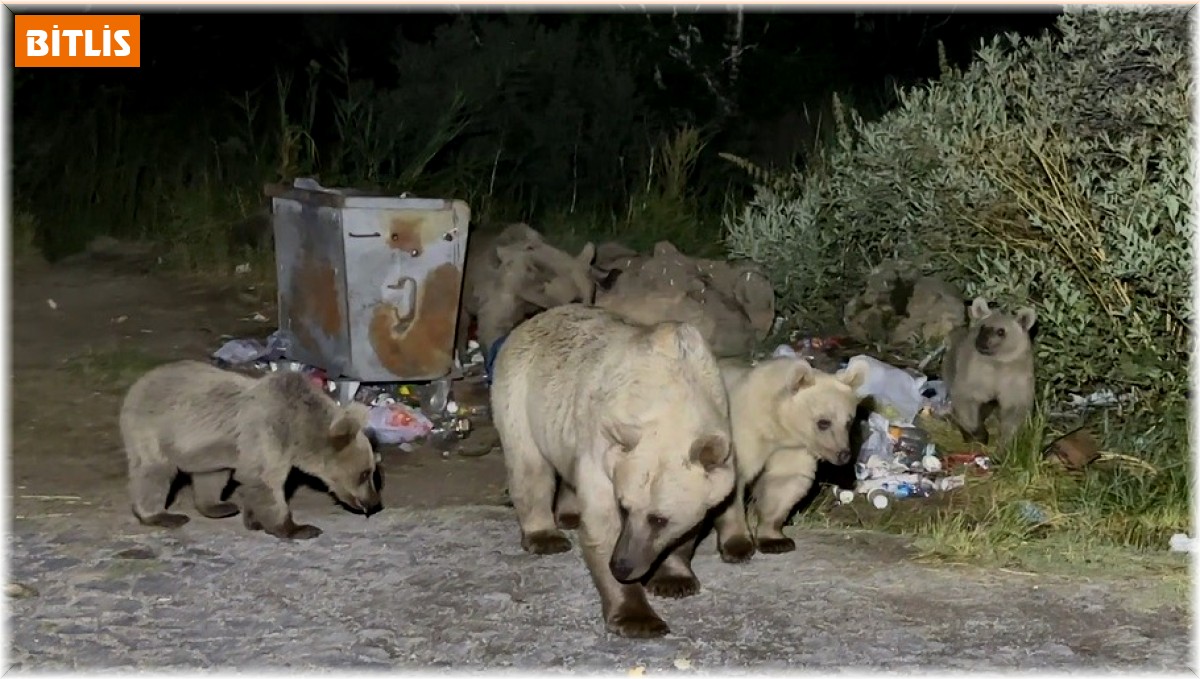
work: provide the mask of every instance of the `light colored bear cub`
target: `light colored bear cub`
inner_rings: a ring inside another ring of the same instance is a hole
[[[735,499],[716,520],[721,557],[728,562],[741,562],[751,557],[755,548],[764,553],[781,553],[795,550],[795,542],[781,532],[791,510],[812,487],[819,459],[840,465],[851,461],[850,430],[860,399],[856,392],[867,375],[868,365],[856,361],[836,375],[820,371],[801,358],[782,357],[764,360],[752,368],[734,360],[721,361],[721,372],[728,391],[738,476]],[[758,523],[753,542],[747,523],[744,499],[748,489],[755,502]]]
[[[606,629],[625,637],[657,637],[670,630],[648,603],[642,583],[654,594],[684,597],[700,589],[690,565],[700,525],[718,504],[731,498],[735,478],[726,395],[714,357],[698,331],[685,323],[637,326],[604,309],[574,304],[553,308],[517,326],[497,354],[491,398],[495,423],[503,447],[510,493],[520,524],[523,548],[538,555],[569,551],[571,543],[561,529],[578,525],[582,554],[600,595]],[[560,478],[559,492],[556,524],[555,491]]]

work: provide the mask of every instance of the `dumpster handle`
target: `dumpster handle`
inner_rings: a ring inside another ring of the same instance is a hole
[[[364,234],[348,233],[349,237],[354,238],[366,238],[379,237],[381,233],[377,232],[368,234]]]
[[[397,312],[395,312],[396,322],[394,327],[396,334],[401,335],[406,334],[417,312],[416,303],[417,282],[412,277],[406,276],[402,276],[393,284],[388,284],[386,287],[392,290],[400,290],[408,288],[409,292],[409,300],[406,313],[402,316]]]

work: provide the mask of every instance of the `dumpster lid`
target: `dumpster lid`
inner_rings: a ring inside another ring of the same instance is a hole
[[[264,193],[269,197],[289,200],[326,207],[343,208],[433,210],[451,209],[453,200],[409,197],[407,192],[397,196],[351,188],[324,187],[314,178],[296,178],[291,185],[284,183],[269,183],[264,186]]]

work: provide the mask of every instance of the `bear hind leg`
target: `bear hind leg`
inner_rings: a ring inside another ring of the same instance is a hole
[[[793,539],[784,535],[782,529],[792,510],[811,488],[814,476],[789,470],[773,473],[769,469],[758,482],[755,502],[758,519],[756,534],[757,550],[765,554],[776,554],[794,551],[796,546]]]
[[[555,504],[555,520],[558,528],[564,530],[577,530],[580,523],[580,512],[578,498],[574,490],[564,481],[559,479],[558,492]]]
[[[503,441],[505,461],[508,472],[509,495],[515,510],[522,535],[522,548],[531,554],[546,555],[565,552],[571,550],[571,543],[568,537],[557,527],[554,514],[554,502],[557,483],[556,473],[551,464],[540,454],[531,436],[526,432],[509,430],[510,436]]]
[[[178,473],[178,468],[166,461],[145,462],[131,463],[129,471],[133,514],[142,525],[166,528],[178,528],[189,522],[189,517],[183,514],[168,512],[166,504],[174,480]]]
[[[222,500],[221,496],[231,477],[231,471],[215,471],[215,472],[193,473],[192,478],[193,494],[197,511],[202,515],[208,518],[217,519],[232,517],[239,513],[239,508],[236,503]]]

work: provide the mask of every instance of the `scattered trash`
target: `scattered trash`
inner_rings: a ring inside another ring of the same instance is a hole
[[[110,321],[115,324],[119,324],[124,322],[128,320],[128,316],[124,315],[115,318]]]
[[[924,405],[925,399],[921,392],[927,378],[923,376],[915,376],[902,369],[866,355],[858,355],[849,359],[848,363],[865,362],[869,368],[867,378],[859,388],[858,393],[862,398],[871,397],[875,400],[876,410],[894,424],[912,425]]]
[[[236,266],[234,270],[235,275],[242,275],[250,273],[251,267],[249,263],[243,263]]]
[[[1172,535],[1169,541],[1169,545],[1170,551],[1177,552],[1191,552],[1198,551],[1197,539],[1193,538],[1189,538],[1185,533],[1177,533]]]
[[[935,417],[944,417],[949,414],[951,410],[948,395],[948,388],[942,380],[929,380],[922,385],[920,392],[923,398],[922,412]]]
[[[632,668],[628,671],[629,676],[635,677],[639,677],[644,676],[646,670],[645,666],[639,665]]]
[[[1024,520],[1032,524],[1041,524],[1048,522],[1048,516],[1044,510],[1033,502],[1026,500],[1020,500],[1016,505],[1019,516]]]
[[[673,661],[673,665],[677,670],[685,671],[693,669],[693,665],[689,659],[683,658],[678,658]]]
[[[368,419],[368,426],[375,432],[380,443],[388,445],[410,442],[430,434],[433,429],[433,423],[420,411],[400,403],[389,403],[372,406]]]
[[[260,313],[256,312],[249,318],[252,320],[258,322],[268,322],[269,320],[267,317]]]
[[[1077,394],[1070,394],[1068,397],[1068,404],[1072,407],[1078,409],[1084,409],[1092,407],[1111,407],[1131,399],[1131,395],[1125,395],[1118,397],[1113,391],[1105,389],[1094,392],[1085,397]]]
[[[264,359],[273,361],[282,358],[290,347],[290,337],[283,332],[277,331],[269,336],[265,346],[255,339],[235,339],[228,341],[211,356],[219,362],[229,365],[243,365]]]
[[[228,339],[211,357],[220,366],[250,367],[266,372],[290,371],[303,373],[318,387],[335,398],[353,399],[369,406],[368,427],[374,431],[378,442],[385,445],[398,445],[405,450],[413,450],[413,443],[424,442],[444,449],[444,455],[448,457],[453,447],[465,456],[482,456],[494,449],[493,443],[483,439],[476,445],[465,447],[457,444],[470,436],[475,429],[472,418],[488,416],[487,405],[470,407],[462,405],[452,397],[452,383],[449,379],[437,380],[422,384],[387,383],[361,384],[331,378],[322,369],[285,358],[293,345],[293,337],[285,331],[275,331],[264,342],[247,338]],[[471,365],[482,363],[484,358],[480,355]],[[338,389],[350,384],[354,389]],[[472,341],[477,354],[479,344]]]
[[[58,307],[56,302],[52,299],[47,299],[47,301],[49,308],[53,310],[57,310]]]
[[[947,470],[951,470],[961,467],[966,467],[971,472],[981,474],[990,471],[990,458],[984,454],[973,452],[967,452],[965,453],[954,453],[943,455],[943,462],[944,466]]]
[[[1063,465],[1067,471],[1075,472],[1082,471],[1085,467],[1101,457],[1098,445],[1087,430],[1081,428],[1058,438],[1049,445],[1043,453],[1045,457],[1055,460]]]

